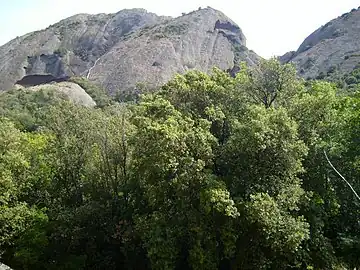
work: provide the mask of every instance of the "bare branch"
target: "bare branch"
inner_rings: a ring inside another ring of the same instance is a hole
[[[359,201],[360,201],[360,197],[359,196],[348,181],[343,177],[340,173],[333,165],[329,159],[327,155],[325,150],[324,149],[324,153],[327,160],[330,165],[337,174],[341,177],[343,181],[345,181],[347,185],[348,185]]]

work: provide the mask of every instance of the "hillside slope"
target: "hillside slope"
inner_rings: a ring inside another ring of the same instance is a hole
[[[232,71],[236,71],[236,62],[245,61],[251,65],[257,62],[259,58],[255,53],[246,49],[246,40],[240,28],[222,13],[211,8],[206,8],[175,18],[158,16],[143,9],[123,10],[115,14],[100,14],[96,15],[80,14],[66,19],[45,29],[14,39],[0,48],[0,89],[5,90],[11,88],[16,82],[29,75],[50,75],[56,78],[62,78],[70,76],[84,76],[95,82],[99,83],[111,93],[116,91],[133,89],[138,82],[146,83],[150,87],[155,87],[167,81],[176,73],[182,73],[189,69],[195,68],[204,71],[209,71],[213,66]]]
[[[308,37],[304,41],[296,52],[289,52],[279,58],[283,62],[294,62],[298,68],[300,75],[306,78],[313,78],[337,70],[342,74],[350,72],[360,63],[360,7],[329,22],[315,31]]]

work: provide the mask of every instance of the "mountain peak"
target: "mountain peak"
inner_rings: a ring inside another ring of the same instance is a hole
[[[0,48],[0,59],[7,59],[0,64],[0,77],[4,79],[0,83],[0,89],[9,89],[18,81],[27,76],[36,75],[49,75],[55,78],[62,78],[66,76],[84,76],[95,82],[102,84],[108,91],[112,93],[121,89],[126,90],[134,88],[137,83],[142,82],[152,87],[156,87],[166,82],[176,73],[183,73],[190,69],[197,69],[208,72],[215,67],[234,72],[238,69],[237,64],[241,61],[245,61],[250,65],[255,65],[260,57],[246,48],[246,39],[239,26],[221,12],[210,7],[182,14],[177,18],[158,16],[143,9],[125,9],[113,14],[77,14],[45,29],[31,33],[5,45]]]

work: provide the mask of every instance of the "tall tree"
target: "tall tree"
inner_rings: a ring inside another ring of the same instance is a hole
[[[301,80],[297,76],[296,68],[291,64],[282,65],[275,57],[269,60],[262,60],[258,68],[249,68],[243,65],[241,70],[236,79],[238,83],[238,87],[243,90],[248,101],[255,104],[261,104],[268,108],[274,106],[290,106],[292,99],[302,88]]]

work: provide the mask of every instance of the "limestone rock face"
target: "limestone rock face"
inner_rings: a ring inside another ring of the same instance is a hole
[[[256,64],[259,58],[256,54],[246,48],[246,39],[239,27],[222,13],[211,8],[206,8],[189,13],[177,18],[159,16],[142,9],[123,10],[115,14],[100,14],[96,15],[80,14],[66,19],[43,30],[35,32],[19,37],[0,47],[0,90],[6,90],[10,88],[17,82],[30,75],[50,75],[58,79],[74,76],[86,76],[91,80],[101,84],[111,93],[120,90],[128,90],[134,88],[137,83],[144,83],[151,87],[156,87],[170,79],[176,73],[181,73],[194,68],[204,71],[208,71],[215,66],[225,70],[236,71],[236,62],[245,61],[250,65]]]
[[[115,91],[119,86],[125,89],[133,87],[138,82],[145,83],[149,88],[158,86],[169,80],[176,73],[183,73],[190,69],[196,69],[207,72],[215,66],[224,70],[233,69],[236,57],[253,65],[258,61],[258,56],[247,50],[245,37],[238,26],[220,12],[212,9],[203,9],[149,28],[145,28],[137,32],[115,45],[111,51],[101,57],[89,75],[90,79],[99,82],[111,92]]]
[[[43,30],[34,32],[15,39],[0,47],[0,89],[5,90],[11,88],[15,82],[20,80],[27,75],[51,75],[58,78],[75,75],[86,75],[87,71],[93,66],[95,60],[106,53],[126,35],[139,29],[144,26],[162,22],[167,17],[161,17],[142,9],[133,9],[131,10],[123,10],[115,14],[101,14],[95,15],[83,14],[75,15],[47,28]]]
[[[342,73],[346,73],[353,70],[355,66],[360,63],[360,9],[354,9],[350,12],[346,13],[322,26],[305,39],[296,52],[290,52],[279,58],[283,62],[293,62],[298,68],[299,74],[306,78],[314,78],[322,72],[325,74],[331,69],[336,68]]]

